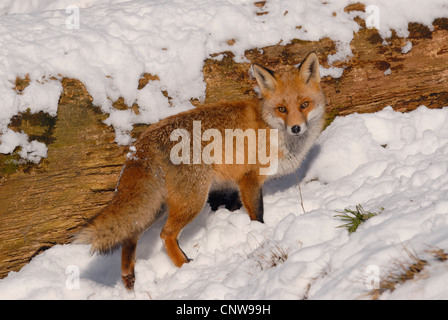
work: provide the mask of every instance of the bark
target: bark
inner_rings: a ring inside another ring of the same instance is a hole
[[[15,130],[22,130],[32,138],[47,143],[49,156],[37,165],[21,164],[17,155],[0,155],[0,278],[5,277],[9,271],[18,270],[33,257],[53,245],[68,243],[71,237],[87,219],[92,217],[111,200],[128,148],[118,146],[114,141],[114,131],[101,122],[106,118],[92,103],[92,99],[81,82],[74,79],[62,79],[63,93],[60,99],[57,118],[51,118],[42,113],[36,114],[22,114],[14,118],[10,126]],[[339,79],[323,78],[322,85],[329,102],[328,123],[338,115],[345,115],[355,112],[375,112],[389,105],[398,111],[410,111],[422,105],[432,108],[448,107],[448,19],[437,19],[432,30],[417,24],[410,24],[411,35],[407,40],[396,37],[389,39],[386,47],[376,30],[363,29],[355,35],[351,45],[354,56],[349,61],[339,63],[334,66],[345,67],[344,75]],[[249,63],[234,63],[231,53],[225,53],[221,61],[210,59],[205,62],[203,72],[207,83],[206,102],[242,99],[256,95],[253,89],[255,83],[248,73]],[[306,42],[297,40],[285,45],[281,43],[275,46],[247,51],[246,57],[251,61],[275,70],[300,63],[308,52],[317,51],[321,61],[326,61],[327,56],[335,52],[335,45],[329,38],[316,42]],[[141,79],[140,88],[158,77],[146,74]],[[412,50],[405,55],[400,51],[407,41],[412,41]],[[17,91],[22,90],[28,84],[28,79],[17,79]],[[133,134],[136,138],[147,127],[143,125],[135,128]],[[127,108],[121,98],[116,104],[116,108]],[[391,75],[383,74],[390,69]],[[236,41],[230,38],[229,44]]]

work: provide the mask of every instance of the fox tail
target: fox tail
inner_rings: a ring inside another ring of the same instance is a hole
[[[91,244],[91,253],[107,254],[122,245],[126,240],[140,236],[143,232],[157,221],[165,212],[164,197],[161,185],[161,181],[155,181],[153,176],[140,167],[133,165],[124,167],[115,196],[111,203],[85,225],[81,231],[74,238],[74,243],[83,244]]]

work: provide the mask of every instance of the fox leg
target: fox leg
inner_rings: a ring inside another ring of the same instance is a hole
[[[194,188],[193,190],[189,189],[185,189],[181,192],[177,192],[167,199],[168,209],[169,207],[168,218],[164,226],[160,235],[164,245],[165,250],[175,266],[180,267],[185,263],[190,261],[186,255],[179,246],[178,241],[178,237],[183,228],[188,224],[200,213],[204,206],[208,195],[208,190],[197,190],[201,188]]]
[[[131,290],[134,288],[135,279],[135,275],[134,270],[136,258],[136,250],[137,244],[139,237],[133,237],[128,239],[123,243],[122,248],[121,272],[121,277],[126,289]]]
[[[264,210],[263,204],[262,184],[259,180],[259,176],[254,173],[248,173],[240,180],[239,185],[241,197],[241,200],[249,215],[252,220],[256,220],[264,224],[263,218]]]

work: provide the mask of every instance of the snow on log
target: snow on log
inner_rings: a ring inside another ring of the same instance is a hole
[[[42,113],[22,113],[12,119],[9,128],[17,132],[25,132],[31,139],[45,143],[48,148],[47,156],[37,164],[23,162],[17,152],[9,155],[0,154],[0,278],[5,277],[9,271],[18,270],[34,256],[55,244],[66,243],[85,221],[93,216],[111,200],[122,165],[129,148],[115,144],[115,132],[102,122],[107,118],[97,106],[93,105],[91,97],[82,83],[76,79],[62,78],[62,90],[56,118]],[[289,43],[246,51],[246,60],[277,70],[290,65],[298,65],[309,51],[316,51],[322,63],[323,84],[328,100],[328,123],[338,115],[379,111],[388,105],[399,111],[411,111],[423,104],[432,109],[448,106],[448,18],[434,20],[434,30],[415,23],[409,25],[410,37],[402,38],[395,35],[384,41],[375,29],[363,28],[355,35],[351,45],[353,56],[347,61],[338,61],[331,66],[327,64],[327,57],[336,52],[336,44],[328,38],[317,42],[296,40]],[[207,86],[205,103],[238,99],[255,96],[254,81],[249,74],[250,62],[235,63],[230,52],[224,52],[204,62],[203,73]],[[139,89],[156,80],[156,76],[145,74],[141,79]],[[120,98],[113,106],[120,110],[137,110],[136,106],[126,106]],[[23,91],[29,83],[26,78],[15,81],[18,92]],[[131,135],[135,138],[143,131],[146,125],[136,125]]]

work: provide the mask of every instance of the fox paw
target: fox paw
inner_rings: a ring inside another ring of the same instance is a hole
[[[122,275],[122,280],[124,284],[126,289],[129,290],[133,290],[134,288],[135,279],[135,275],[136,274],[132,273],[127,275]]]

